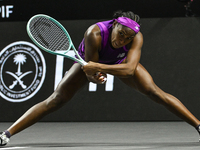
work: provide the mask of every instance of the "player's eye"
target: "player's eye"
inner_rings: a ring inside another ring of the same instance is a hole
[[[121,32],[119,32],[119,35],[121,36],[125,35]]]
[[[130,37],[126,39],[131,40],[134,39],[132,38],[134,37]]]

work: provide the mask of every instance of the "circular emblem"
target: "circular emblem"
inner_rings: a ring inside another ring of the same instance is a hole
[[[38,48],[34,45],[31,43],[23,41],[19,41],[10,44],[3,49],[0,53],[0,96],[4,98],[5,100],[13,102],[20,102],[25,101],[29,99],[35,95],[41,87],[44,81],[45,76],[46,72],[46,65],[45,60],[42,54]]]

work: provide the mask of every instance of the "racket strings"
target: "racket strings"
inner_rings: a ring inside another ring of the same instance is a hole
[[[30,31],[34,39],[44,47],[49,50],[54,51],[68,50],[70,43],[68,38],[62,28],[60,27],[55,23],[47,18],[43,17],[38,17],[34,19],[30,22]]]

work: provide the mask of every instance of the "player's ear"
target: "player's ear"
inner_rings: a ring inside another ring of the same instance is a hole
[[[112,27],[113,28],[116,26],[117,22],[118,21],[114,21]]]

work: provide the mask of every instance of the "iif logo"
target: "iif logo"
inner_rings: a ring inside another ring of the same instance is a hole
[[[4,48],[0,53],[0,96],[4,98],[6,100],[13,102],[20,102],[28,100],[36,94],[42,85],[45,77],[46,71],[46,65],[45,60],[42,54],[38,48],[34,45],[28,42],[23,41],[19,41],[11,44]]]

